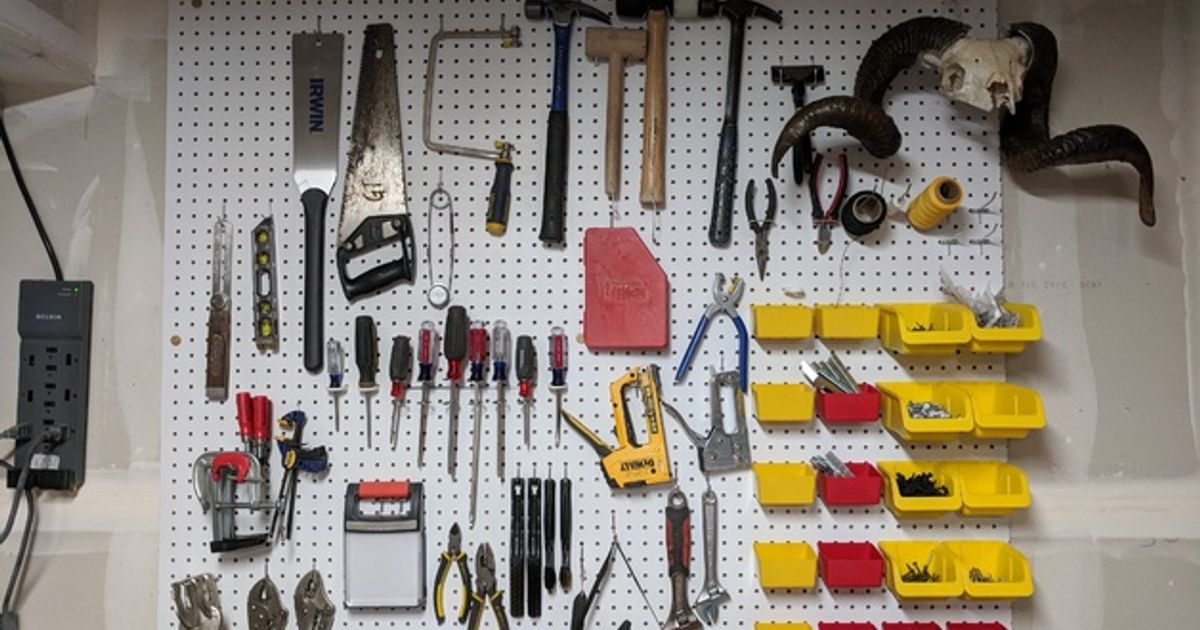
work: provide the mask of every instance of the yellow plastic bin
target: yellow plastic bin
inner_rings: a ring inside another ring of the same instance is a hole
[[[884,426],[899,438],[911,441],[941,441],[952,440],[972,431],[975,426],[970,398],[966,391],[945,382],[879,382],[877,386],[882,395],[882,414]],[[913,418],[907,407],[910,402],[932,402],[943,407],[953,417],[947,418]]]
[[[966,596],[972,599],[1010,599],[1031,597],[1034,589],[1030,565],[1023,554],[1007,543],[999,541],[949,541],[944,544],[954,552],[959,561],[959,573]]]
[[[812,337],[814,314],[812,308],[797,304],[755,304],[751,307],[754,323],[754,334],[757,339],[764,340],[793,340],[806,339]]]
[[[879,308],[875,306],[857,305],[838,306],[832,305],[816,305],[815,310],[815,318],[816,334],[824,339],[875,339],[879,333]]]
[[[971,399],[974,422],[973,436],[984,438],[1006,439],[1026,437],[1030,431],[1044,428],[1046,420],[1042,401],[1037,391],[1029,388],[1001,382],[955,382],[954,386],[967,392]]]
[[[817,554],[807,542],[754,542],[754,551],[757,559],[760,585],[763,589],[807,589],[815,586],[817,575]]]
[[[754,626],[755,630],[812,630],[811,624],[803,622],[755,622]]]
[[[884,347],[900,354],[911,355],[953,354],[957,349],[967,346],[971,340],[970,326],[975,321],[968,308],[957,304],[943,303],[921,303],[917,304],[890,304],[880,305],[880,339]]]
[[[815,392],[809,385],[802,383],[753,383],[752,388],[755,404],[755,416],[761,424],[810,422],[813,418]]]
[[[962,514],[969,516],[1004,516],[1018,509],[1027,508],[1032,503],[1027,477],[1019,467],[1000,461],[963,461],[950,464],[957,479],[962,503]]]
[[[880,541],[878,546],[886,561],[885,581],[888,588],[899,599],[938,599],[960,597],[964,591],[963,579],[957,557],[949,547],[937,541]],[[914,565],[917,570],[927,569],[934,579],[927,581],[905,581],[904,576]]]
[[[795,506],[812,504],[815,500],[816,472],[807,462],[757,462],[752,464],[756,479],[758,501],[763,506]]]
[[[1016,304],[1008,303],[1003,306],[1018,316],[1019,326],[1008,328],[986,328],[978,326],[974,316],[970,317],[970,328],[972,339],[969,346],[972,351],[978,353],[1018,353],[1024,351],[1028,344],[1042,339],[1042,330],[1039,313],[1035,306],[1027,304]]]
[[[899,518],[936,517],[947,513],[960,511],[962,504],[959,483],[953,471],[947,468],[942,462],[896,460],[898,461],[880,461],[876,464],[884,479],[884,501],[888,508]],[[902,474],[908,477],[930,471],[937,483],[947,488],[948,492],[947,496],[919,497],[909,497],[900,495],[897,478],[897,474]]]

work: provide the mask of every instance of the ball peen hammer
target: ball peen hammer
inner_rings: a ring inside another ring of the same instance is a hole
[[[625,65],[629,62],[638,62],[645,58],[647,48],[646,31],[641,29],[623,29],[604,27],[588,28],[585,35],[585,51],[588,57],[596,61],[607,61],[609,69],[608,75],[605,148],[605,192],[611,201],[618,201],[620,196],[622,132],[624,84]]]

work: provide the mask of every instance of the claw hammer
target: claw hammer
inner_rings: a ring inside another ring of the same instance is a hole
[[[568,156],[568,123],[567,102],[570,53],[570,39],[575,17],[589,18],[608,24],[612,22],[607,14],[589,5],[573,0],[525,0],[524,11],[527,18],[531,20],[552,19],[555,45],[551,108],[549,118],[544,176],[543,213],[539,239],[544,243],[558,245],[565,241],[565,220],[567,160]]]

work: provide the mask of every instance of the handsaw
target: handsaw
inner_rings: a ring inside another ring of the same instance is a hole
[[[323,287],[325,252],[325,218],[329,197],[337,177],[337,166],[339,158],[341,76],[343,55],[343,38],[340,33],[295,33],[292,38],[293,88],[293,174],[303,202],[305,215],[304,330],[304,366],[310,373],[321,370],[324,356],[323,319]]]
[[[412,226],[406,203],[395,51],[393,27],[389,24],[373,24],[366,28],[359,74],[348,164],[338,234],[337,264],[344,295],[350,300],[373,293],[399,282],[413,280],[415,245]],[[356,276],[349,276],[348,265],[352,259],[398,241],[402,250],[398,258],[369,269]]]

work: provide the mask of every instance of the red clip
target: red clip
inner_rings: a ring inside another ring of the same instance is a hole
[[[239,436],[245,439],[249,439],[253,433],[253,424],[254,420],[251,394],[247,392],[240,392],[236,394],[236,402],[237,420]]]
[[[265,396],[255,396],[253,399],[253,418],[252,435],[255,440],[260,441],[266,441],[270,439],[272,422],[272,405],[270,399]]]
[[[363,482],[359,484],[358,491],[359,499],[376,500],[407,500],[410,495],[410,483],[407,479],[403,481],[377,482]]]
[[[249,471],[251,465],[249,455],[240,451],[227,451],[218,453],[213,459],[211,466],[210,473],[213,481],[219,481],[221,470],[227,467],[232,469],[235,473],[235,479],[236,483],[244,483]]]

